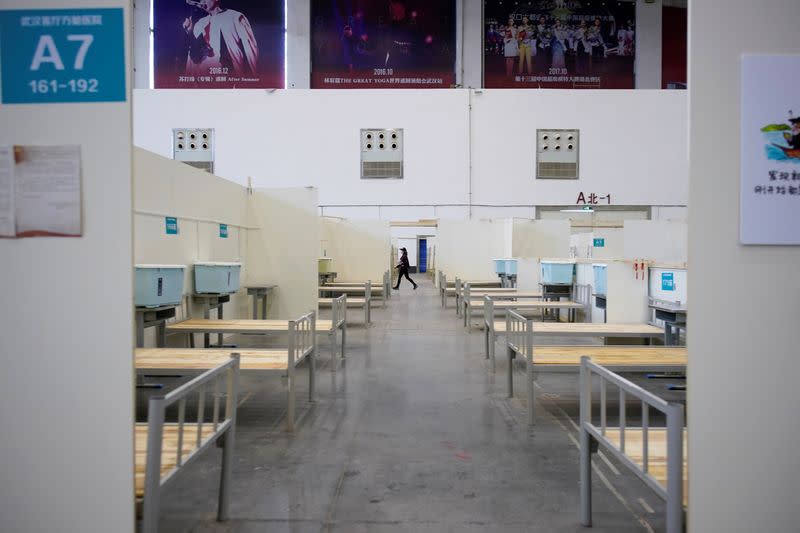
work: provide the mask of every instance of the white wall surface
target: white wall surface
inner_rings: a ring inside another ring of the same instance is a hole
[[[784,532],[797,530],[800,470],[797,380],[800,370],[798,352],[797,303],[800,296],[800,247],[743,246],[739,244],[740,54],[797,54],[797,23],[800,18],[800,3],[795,0],[707,0],[690,2],[690,125],[691,163],[689,257],[691,262],[689,332],[688,398],[691,411],[689,422],[689,530],[696,532]],[[708,31],[709,27],[724,27],[726,31]],[[742,39],[742,35],[758,35],[759,39]],[[731,309],[736,309],[735,321],[731,322]],[[747,295],[746,305],[742,305],[742,295]]]
[[[527,220],[513,219],[512,248],[511,257],[527,258],[532,257],[540,258],[545,257],[568,257],[570,241],[570,222],[563,220]]]
[[[677,264],[685,264],[687,260],[687,251],[688,229],[687,224],[683,221],[649,221],[627,220],[624,224],[623,232],[624,252],[622,256],[628,259],[647,259],[658,263]]]
[[[199,261],[229,261],[242,263],[241,286],[246,286],[249,266],[246,253],[248,196],[244,187],[176,161],[136,148],[134,154],[134,261],[138,264],[186,264],[183,294],[191,297],[194,291],[193,263]],[[249,298],[242,288],[223,309],[225,318],[250,318]],[[179,235],[167,235],[165,229],[165,216],[178,217]],[[190,316],[202,317],[202,305],[191,305],[186,311]],[[228,239],[220,238],[219,223],[228,224]],[[146,345],[153,342],[155,332],[152,327],[146,331]],[[176,342],[183,342],[183,335],[179,335]]]
[[[612,195],[612,204],[685,205],[687,196],[686,91],[557,91],[487,90],[473,96],[471,121],[468,90],[237,91],[135,91],[135,96],[135,145],[171,158],[171,128],[191,126],[216,128],[216,174],[243,185],[251,175],[256,187],[318,186],[323,215],[368,219],[403,220],[426,218],[464,218],[470,215],[470,182],[472,186],[472,218],[534,217],[533,205],[574,205],[579,192]],[[581,129],[581,180],[534,180],[534,130],[549,127],[576,127]],[[360,127],[404,127],[405,180],[361,180],[359,172],[359,131]],[[470,180],[470,150],[472,159],[472,176]]]
[[[646,273],[638,271],[638,279],[633,263],[618,261],[604,261],[607,265],[607,323],[643,323],[649,319],[648,295],[648,279]]]
[[[0,288],[6,303],[0,310],[0,351],[5,362],[0,377],[0,419],[4,427],[0,441],[0,530],[5,532],[38,531],[80,532],[99,531],[132,532],[134,527],[133,426],[133,296],[131,195],[131,100],[117,103],[83,104],[0,105],[0,145],[81,145],[83,236],[79,238],[36,238],[0,241],[0,256],[3,264]],[[130,27],[129,3],[118,0],[74,0],[70,7],[124,8],[126,29]],[[64,8],[61,3],[48,0],[2,0],[2,9]],[[130,54],[130,35],[125,34],[126,49]]]
[[[505,219],[496,220],[440,220],[437,241],[437,269],[442,270],[450,282],[457,277],[463,279],[484,280],[497,279],[494,267],[493,259],[502,257],[504,248]]]
[[[687,171],[688,157],[685,139],[687,119],[686,95],[684,91],[615,90],[611,91],[569,91],[487,90],[473,98],[473,201],[477,204],[509,204],[531,202],[540,205],[575,205],[579,192],[612,195],[612,205],[685,205],[688,191]],[[535,144],[537,128],[580,128],[580,180],[535,180]]]
[[[467,202],[467,91],[416,90],[410,91],[371,90],[337,91],[250,91],[201,90],[197,91],[136,91],[135,144],[149,150],[171,158],[171,128],[193,125],[215,128],[215,173],[243,185],[251,175],[254,187],[277,187],[318,186],[321,204],[406,204]],[[360,128],[391,127],[404,128],[404,180],[360,180]]]
[[[320,240],[320,223],[316,208],[318,200],[316,188],[293,188],[289,189],[256,189],[250,197],[250,222],[259,229],[248,231],[247,254],[249,259],[248,282],[278,284],[277,298],[271,308],[270,318],[293,319],[317,308],[318,296],[318,263]]]
[[[592,258],[596,259],[615,258],[620,258],[624,256],[624,233],[622,228],[596,228],[592,234],[592,240],[588,242],[592,245]],[[594,247],[594,239],[599,238],[604,239],[604,246],[600,247]]]
[[[390,232],[388,222],[376,220],[370,221],[356,221],[328,218],[322,217],[321,222],[321,237],[327,252],[327,256],[333,258],[331,269],[337,273],[337,281],[363,281],[381,282],[384,274],[388,268],[388,255],[390,251]],[[409,255],[413,251],[409,247]]]

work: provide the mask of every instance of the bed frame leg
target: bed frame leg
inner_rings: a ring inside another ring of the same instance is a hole
[[[591,468],[591,446],[589,433],[581,426],[580,435],[580,497],[581,501],[580,506],[580,521],[583,526],[588,527],[592,527],[592,502],[591,485],[592,481]]]
[[[508,398],[513,398],[514,394],[513,379],[513,370],[514,350],[507,346],[508,364],[507,382],[508,394]]]
[[[225,434],[222,440],[223,449],[222,452],[222,462],[219,493],[218,512],[217,520],[221,522],[227,521],[229,517],[230,489],[233,465],[233,451],[235,448],[234,442],[235,438],[235,432],[232,426]]]
[[[338,344],[337,333],[335,326],[334,325],[334,329],[328,334],[331,346],[331,368],[332,372],[336,372],[338,364],[337,358],[338,354],[337,345]]]
[[[529,425],[534,425],[534,395],[533,372],[533,364],[531,360],[531,354],[528,354],[528,357],[526,361],[526,384],[527,400],[528,422]]]
[[[495,344],[496,340],[495,334],[493,328],[489,335],[490,352],[491,360],[491,368],[493,373],[496,373],[496,348]]]
[[[309,386],[308,401],[313,403],[315,401],[316,377],[316,350],[314,347],[308,356],[309,376]]]

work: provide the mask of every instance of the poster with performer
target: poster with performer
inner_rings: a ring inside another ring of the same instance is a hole
[[[556,88],[631,89],[635,87],[634,70],[635,44],[635,1],[535,0],[524,2],[504,2],[500,0],[486,0],[484,11],[484,87],[489,88]]]
[[[336,89],[347,88],[449,88],[455,84],[456,32],[456,0],[311,0],[311,56],[312,60],[311,87]]]
[[[154,88],[284,88],[284,0],[153,0],[154,45]]]

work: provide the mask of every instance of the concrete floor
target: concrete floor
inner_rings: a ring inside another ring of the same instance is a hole
[[[578,524],[578,456],[576,443],[577,375],[544,375],[539,378],[535,410],[537,425],[530,429],[525,423],[523,373],[519,367],[515,375],[518,398],[505,398],[505,361],[499,358],[497,375],[492,375],[483,359],[483,335],[477,329],[468,335],[451,308],[443,310],[429,279],[417,274],[420,289],[412,292],[407,282],[390,299],[387,308],[373,311],[373,326],[353,325],[348,329],[348,360],[336,374],[330,373],[328,346],[321,344],[317,403],[309,407],[301,389],[300,413],[303,417],[294,436],[284,432],[284,395],[280,376],[244,376],[245,402],[240,406],[230,520],[223,524],[215,522],[220,453],[212,449],[165,490],[161,514],[161,531],[234,532],[266,531],[287,532],[373,532],[396,531],[442,532],[527,531],[556,532],[587,531]],[[663,503],[629,472],[598,456],[594,478],[594,532],[663,531]],[[257,346],[258,337],[234,338],[242,346]],[[649,385],[663,392],[664,382]],[[359,321],[361,314],[351,311],[348,316]]]

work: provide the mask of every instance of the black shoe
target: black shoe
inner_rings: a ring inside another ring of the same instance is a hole
[[[392,287],[393,290],[399,290],[399,287]]]
[[[418,285],[414,285],[413,290],[416,290],[418,287]]]

